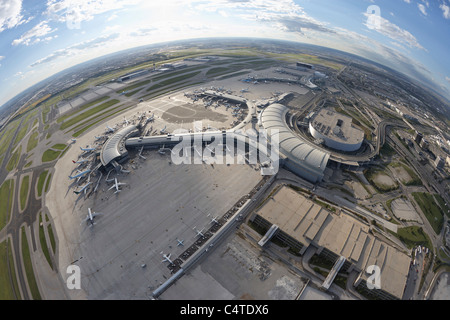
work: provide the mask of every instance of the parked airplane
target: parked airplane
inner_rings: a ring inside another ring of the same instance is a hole
[[[200,231],[195,227],[193,228],[196,232],[198,237],[199,236],[203,238],[206,236],[203,234],[203,230],[205,229],[200,230]]]
[[[214,217],[211,219],[211,223],[219,224],[218,219],[217,221],[217,217],[218,216]]]
[[[88,146],[85,148],[80,147],[81,150],[84,151],[93,151],[97,148],[92,148]]]
[[[72,143],[76,143],[77,140],[75,139],[71,139]]]
[[[85,195],[86,194],[87,188],[91,183],[92,185],[92,182],[88,182],[85,186],[81,187],[81,189],[77,191],[76,189],[74,192],[74,193],[78,195],[84,191]]]
[[[84,222],[89,223],[90,228],[91,227],[97,223],[94,222],[94,218],[100,215],[104,215],[102,213],[98,213],[96,212],[92,213],[91,208],[88,208],[88,214],[86,218],[82,221],[80,225],[84,223]]]
[[[106,132],[109,133],[113,133],[115,130],[107,125],[106,126]]]
[[[166,125],[164,128],[160,130],[161,135],[162,134],[166,133]]]
[[[92,171],[89,169],[87,170],[82,172],[74,176],[69,176],[69,179],[73,180],[74,179],[81,177],[90,172]]]
[[[164,259],[163,258],[162,262],[169,262],[170,264],[174,264],[173,263],[170,259],[171,254],[167,255],[162,252],[160,253],[163,255]]]
[[[242,93],[249,92],[249,88],[244,89],[244,88],[239,91]]]
[[[88,159],[83,159],[83,158],[80,160],[76,161],[72,160],[73,163],[76,164],[80,164],[85,163],[89,161]]]
[[[181,240],[177,239],[178,244],[176,245],[179,246],[184,246],[184,240]]]
[[[154,121],[154,112],[151,117],[147,117],[146,120],[147,123],[150,122]]]
[[[117,178],[115,178],[114,177],[115,181],[114,185],[109,188],[108,191],[114,188],[117,190],[113,193],[117,193],[121,192],[121,189],[119,189],[119,186],[124,185],[126,185],[126,183],[118,183]]]

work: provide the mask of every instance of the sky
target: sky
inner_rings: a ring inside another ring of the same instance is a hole
[[[450,99],[450,0],[210,0],[165,0],[161,1],[147,0],[0,0],[0,106],[30,86],[60,71],[85,61],[107,54],[134,47],[161,42],[194,38],[217,37],[251,37],[287,40],[324,46],[352,53],[386,65],[420,81],[425,81],[446,97]]]

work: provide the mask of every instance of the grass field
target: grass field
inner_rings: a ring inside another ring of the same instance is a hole
[[[10,218],[11,208],[12,210],[12,204],[13,200],[12,193],[14,189],[14,180],[7,180],[3,182],[3,183],[0,187],[0,230],[2,230],[6,225]]]
[[[25,231],[25,227],[22,227],[22,249],[23,263],[25,268],[26,274],[26,276],[31,293],[34,300],[40,300],[42,299],[38,288],[33,269],[32,264],[30,252],[28,242]]]
[[[39,213],[39,237],[42,251],[43,251],[45,257],[48,262],[50,267],[53,269],[53,267],[50,256],[49,250],[47,244],[47,240],[46,242],[44,227],[42,223],[42,213]]]
[[[52,146],[52,149],[63,150],[66,148],[66,144],[56,144]]]
[[[439,207],[434,198],[432,194],[421,192],[413,192],[412,195],[426,217],[436,234],[439,234],[443,226],[444,220],[444,215],[443,210]]]
[[[38,139],[39,133],[37,131],[33,131],[29,138],[27,145],[27,153],[34,149],[37,145],[39,141]]]
[[[52,227],[49,223],[48,228],[48,234],[50,241],[53,253],[55,254],[56,252],[56,242],[54,234],[52,228]]]
[[[425,234],[422,228],[417,226],[409,226],[411,227],[398,228],[397,235],[400,240],[405,243],[408,248],[412,248],[418,245],[422,245],[432,250],[432,244],[430,239],[427,234]]]
[[[398,186],[390,177],[386,172],[380,168],[372,167],[370,167],[364,171],[364,174],[367,180],[374,186],[377,191],[382,192],[388,192],[394,190],[398,188]]]
[[[116,99],[112,99],[84,112],[74,117],[67,121],[63,122],[61,126],[60,125],[60,130],[63,130],[70,127],[83,120],[94,115],[99,112],[104,110],[119,102],[120,101]]]
[[[198,72],[187,73],[189,74],[184,74],[180,76],[172,78],[170,78],[152,86],[153,87],[148,88],[147,91],[153,91],[166,86],[194,77],[199,74],[200,74],[201,71],[196,71]]]
[[[14,265],[11,252],[11,243],[8,241],[4,241],[0,243],[0,300],[16,300],[15,292],[17,292],[20,300],[20,292],[18,289]],[[8,257],[9,259],[10,266],[8,264]],[[9,276],[11,272],[11,277]]]
[[[48,173],[48,170],[44,170],[40,175],[38,179],[37,186],[37,191],[39,198],[42,194],[42,191],[44,184],[46,178]]]
[[[52,149],[49,149],[45,151],[42,156],[42,162],[48,162],[56,160],[61,153],[61,151],[56,151]]]
[[[17,149],[12,155],[9,160],[7,165],[6,168],[9,171],[11,171],[15,169],[19,161],[22,150],[22,146],[20,145]]]
[[[109,99],[109,96],[106,96],[99,98],[89,103],[83,105],[79,108],[78,109],[65,114],[65,115],[60,117],[57,119],[57,123],[60,123],[71,117],[79,112],[88,108],[94,105]]]
[[[19,197],[20,201],[20,206],[21,210],[24,210],[27,201],[29,188],[30,182],[30,175],[29,177],[28,175],[23,177],[20,188],[20,193]]]
[[[422,182],[418,175],[414,172],[415,171],[403,163],[401,162],[393,162],[388,165],[394,168],[398,168],[400,167],[404,169],[407,173],[409,175],[410,179],[407,180],[400,178],[400,180],[404,185],[409,186],[414,185],[418,186],[422,185]]]

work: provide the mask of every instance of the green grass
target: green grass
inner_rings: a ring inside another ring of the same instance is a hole
[[[66,114],[65,115],[60,117],[57,119],[57,123],[61,123],[62,122],[81,111],[86,109],[94,105],[104,101],[110,98],[109,96],[106,96],[99,98],[89,103],[83,105],[78,109]]]
[[[9,241],[4,241],[0,243],[0,300],[16,300],[15,292],[19,292],[17,289],[17,281],[15,277],[14,261],[12,260],[11,249],[11,245]],[[9,276],[10,271],[11,272],[13,279]],[[8,258],[9,256],[9,262],[11,265],[7,264]],[[20,293],[19,296],[20,299]]]
[[[0,139],[0,155],[4,154],[8,148],[14,136],[14,134],[17,129],[20,122],[17,120],[10,123],[3,129],[4,133]]]
[[[105,119],[110,116],[116,114],[117,112],[112,113],[105,117],[103,117],[102,116],[118,109],[124,106],[124,104],[120,104],[122,105],[116,106],[107,110],[106,111],[96,115],[96,117],[94,118],[96,121],[92,122],[94,120],[92,119],[89,119],[85,121],[72,128],[70,131],[74,131],[78,130],[81,128],[85,129],[84,126],[88,125],[88,127],[91,127],[92,125],[97,123],[100,122],[99,118]],[[121,111],[125,109],[126,108],[119,110]],[[68,131],[64,133],[68,133],[69,131]]]
[[[153,80],[145,80],[140,82],[139,82],[128,86],[116,91],[116,93],[120,94],[120,93],[132,90],[143,86],[151,82]]]
[[[42,191],[44,184],[46,178],[48,173],[48,170],[44,170],[40,175],[38,179],[37,186],[37,192],[39,197],[41,197],[42,193]]]
[[[50,223],[48,226],[48,234],[52,248],[53,253],[55,254],[56,252],[56,243],[54,234],[52,229],[52,225]]]
[[[13,146],[14,147],[23,139],[26,134],[28,130],[29,125],[24,121],[18,132],[14,141]]]
[[[52,149],[63,150],[66,148],[66,144],[56,144],[52,146]]]
[[[45,192],[47,193],[49,188],[52,175],[53,174],[49,174],[49,175],[46,182],[45,188]]]
[[[22,251],[23,263],[25,268],[26,274],[26,276],[31,293],[34,300],[42,300],[37,284],[32,266],[32,264],[30,252],[28,242],[25,231],[25,227],[22,227]]]
[[[448,212],[450,208],[449,209],[446,205],[445,207],[445,202],[443,198],[438,194],[435,194],[434,196],[437,202],[441,208],[443,212],[447,215],[448,218],[450,218],[450,213]]]
[[[207,71],[206,76],[208,76],[208,77],[217,75],[230,72],[233,71],[232,69],[223,67],[218,67],[214,68],[211,68],[211,69]]]
[[[443,212],[436,202],[432,194],[421,192],[413,192],[412,195],[426,217],[436,234],[439,234],[443,226],[444,220],[444,214]]]
[[[19,146],[17,150],[13,153],[9,160],[7,165],[6,168],[9,171],[11,171],[15,169],[19,161],[22,150],[22,146]]]
[[[397,232],[397,236],[408,248],[412,248],[418,245],[422,245],[430,249],[434,248],[433,247],[431,241],[428,235],[424,232],[422,228],[417,226],[409,226],[411,227],[398,228]]]
[[[57,151],[50,149],[49,149],[45,151],[42,156],[42,162],[48,162],[56,160],[61,153],[61,151]]]
[[[67,121],[63,122],[61,126],[60,125],[60,130],[63,130],[70,127],[83,120],[94,115],[99,112],[104,110],[119,102],[120,101],[116,99],[112,99],[95,107],[84,112],[74,117]]]
[[[28,168],[32,165],[33,161],[31,161],[27,163],[24,165],[24,168]]]
[[[23,177],[20,188],[20,206],[21,210],[24,210],[27,201],[29,188],[30,180],[30,175],[29,177],[28,175]]]
[[[198,72],[187,73],[189,74],[184,74],[180,76],[168,79],[160,82],[147,89],[146,91],[153,91],[158,89],[169,85],[178,82],[194,77],[199,74],[200,74],[201,71],[196,71]]]
[[[48,262],[50,267],[53,269],[53,266],[51,260],[50,255],[45,236],[44,226],[42,223],[42,215],[40,212],[39,217],[39,237],[42,251],[43,251],[45,257]]]
[[[12,194],[14,191],[14,180],[7,180],[3,182],[3,183],[0,187],[0,230],[2,230],[6,225],[10,218],[10,215],[12,207],[13,199]]]
[[[39,141],[38,139],[39,133],[36,131],[34,131],[30,136],[27,145],[27,153],[34,149],[37,145]]]

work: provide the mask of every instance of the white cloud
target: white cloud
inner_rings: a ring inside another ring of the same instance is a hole
[[[105,13],[114,10],[120,9],[126,6],[137,4],[143,0],[48,0],[46,13],[52,18],[60,22],[68,22],[79,23],[85,21],[89,21],[93,19],[95,15]]]
[[[426,9],[424,5],[422,4],[417,4],[419,9],[423,15],[427,15]]]
[[[450,19],[450,8],[447,4],[443,3],[440,6],[441,9],[443,13],[444,18],[446,19]]]
[[[18,39],[13,40],[12,45],[14,46],[22,44],[27,46],[33,44],[40,42],[42,40],[41,38],[51,33],[56,32],[57,28],[53,29],[48,25],[48,21],[41,21],[41,22],[25,33]]]
[[[0,32],[4,31],[4,30],[13,28],[25,22],[21,13],[22,7],[22,0],[0,0]]]
[[[411,3],[411,0],[405,0],[403,1],[409,4]]]
[[[388,37],[393,40],[405,45],[411,48],[415,48],[419,49],[426,50],[417,40],[410,32],[401,28],[395,24],[384,18],[380,16],[378,17],[379,21],[379,28],[371,28],[374,30]],[[368,18],[370,14],[364,13],[364,15]],[[369,27],[366,22],[365,25]]]
[[[445,79],[447,81],[450,83],[450,77],[446,76]]]

